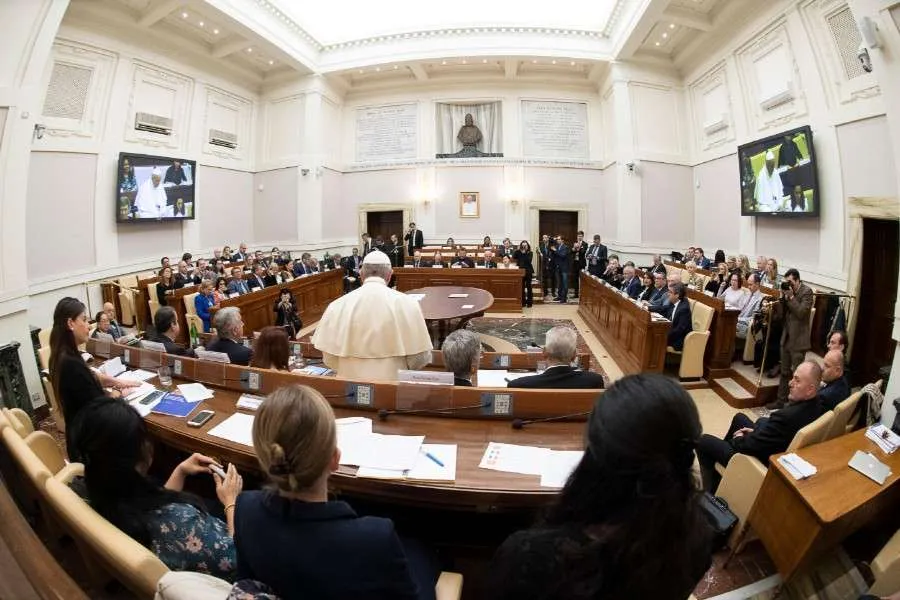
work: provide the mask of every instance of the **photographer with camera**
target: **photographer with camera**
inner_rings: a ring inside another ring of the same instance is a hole
[[[780,303],[784,314],[781,341],[781,372],[777,400],[766,405],[770,410],[782,408],[787,401],[791,376],[794,371],[805,359],[805,352],[810,349],[810,315],[814,300],[812,289],[801,282],[798,270],[793,268],[787,271],[780,287]]]

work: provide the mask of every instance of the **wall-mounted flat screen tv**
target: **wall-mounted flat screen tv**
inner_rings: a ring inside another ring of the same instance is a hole
[[[147,222],[192,219],[196,217],[195,187],[196,183],[196,162],[191,160],[127,153],[119,153],[116,183],[116,222]]]
[[[812,132],[808,125],[742,145],[738,149],[741,195],[741,216],[775,216],[818,217],[820,213],[820,193]]]

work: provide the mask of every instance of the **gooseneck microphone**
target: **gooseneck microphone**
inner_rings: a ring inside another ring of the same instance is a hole
[[[477,404],[462,406],[439,408],[407,409],[379,409],[378,416],[381,421],[386,420],[390,415],[397,414],[429,414],[434,415],[449,414],[465,410],[480,408],[486,408],[492,406],[492,400],[488,400]]]
[[[591,411],[582,412],[543,418],[527,419],[514,419],[511,423],[511,427],[518,430],[522,429],[527,425],[535,423],[550,422],[561,421],[579,417],[587,416],[591,414]]]

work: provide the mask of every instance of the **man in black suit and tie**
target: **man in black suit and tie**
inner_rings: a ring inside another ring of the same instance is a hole
[[[451,264],[451,267],[464,268],[474,268],[475,265],[473,260],[467,256],[467,252],[464,248],[460,248],[457,256]]]
[[[351,251],[351,256],[347,257],[344,263],[345,275],[343,279],[344,283],[344,292],[347,293],[359,287],[360,285],[359,276],[363,258],[360,256],[358,248],[353,247]]]
[[[480,265],[480,267],[492,269],[493,268],[497,268],[497,264],[494,259],[493,252],[489,250],[485,250],[483,255],[483,259]]]
[[[652,311],[657,312],[667,305],[670,302],[667,294],[666,277],[663,273],[655,273],[653,276],[654,288],[647,303]]]
[[[639,277],[635,273],[635,268],[632,266],[626,266],[624,269],[624,278],[621,290],[627,293],[630,298],[635,299],[638,297],[641,289],[641,282]]]
[[[564,326],[556,326],[549,330],[546,335],[543,353],[548,362],[548,366],[544,372],[537,375],[521,377],[508,382],[508,388],[550,388],[573,389],[601,389],[605,386],[602,376],[596,373],[578,370],[571,366],[577,354],[577,335],[574,329]]]
[[[586,264],[586,257],[588,246],[584,239],[584,231],[578,231],[577,236],[572,248],[574,272],[574,278],[572,285],[574,292],[574,298],[579,298],[580,280],[579,272],[583,270]]]
[[[472,377],[477,370],[481,355],[481,341],[477,334],[467,329],[459,329],[449,334],[443,343],[441,349],[446,371],[454,372],[454,386],[472,386]]]
[[[696,447],[704,488],[711,493],[715,492],[721,478],[715,468],[716,463],[726,466],[731,457],[736,453],[751,455],[767,465],[770,456],[785,451],[799,430],[817,419],[823,412],[821,405],[816,401],[822,374],[821,368],[815,362],[805,361],[797,367],[790,382],[789,402],[783,408],[753,422],[742,412],[736,413],[724,440],[708,434],[703,434]]]
[[[231,262],[239,262],[246,261],[249,257],[248,251],[247,244],[243,242],[240,242],[238,251],[232,253]]]
[[[254,274],[249,279],[247,283],[251,290],[259,289],[263,289],[266,287],[264,281],[266,274],[266,268],[258,263],[254,270]]]
[[[413,260],[411,266],[415,268],[426,268],[431,266],[430,263],[422,258],[421,250],[416,250],[413,254]]]
[[[651,275],[658,273],[662,273],[665,278],[667,274],[666,266],[662,262],[661,256],[657,254],[653,256],[653,265],[650,271]]]
[[[606,246],[602,244],[600,235],[593,235],[593,244],[587,249],[585,258],[589,274],[600,277],[606,269],[608,258],[608,251]]]
[[[837,405],[851,395],[851,389],[849,383],[844,373],[844,356],[840,350],[834,349],[827,352],[824,357],[824,366],[822,376],[823,387],[817,392],[823,411],[834,410]]]
[[[361,237],[363,243],[362,254],[364,258],[367,254],[375,249],[375,245],[373,240],[367,232],[364,232]]]
[[[205,349],[212,352],[221,352],[227,354],[231,363],[244,366],[249,365],[253,350],[242,345],[240,341],[243,337],[243,323],[239,308],[235,307],[226,307],[218,310],[214,318],[214,325],[218,337]]]
[[[685,299],[686,291],[686,286],[678,281],[668,284],[668,305],[659,307],[651,306],[650,310],[662,315],[672,322],[667,338],[667,345],[678,351],[683,350],[685,337],[692,331],[692,320],[689,302]]]
[[[416,250],[421,250],[424,245],[423,233],[419,230],[417,228],[415,223],[410,223],[408,233],[403,237],[406,243],[407,255],[412,256]]]
[[[232,279],[227,286],[227,291],[229,295],[234,294],[240,295],[248,293],[250,290],[246,281],[243,280],[243,273],[240,267],[233,267],[231,270]]]

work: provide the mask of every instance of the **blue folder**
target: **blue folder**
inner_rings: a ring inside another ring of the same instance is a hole
[[[184,418],[188,416],[197,406],[201,401],[191,402],[186,401],[184,397],[179,394],[167,393],[161,400],[151,411],[153,413],[166,415]]]

